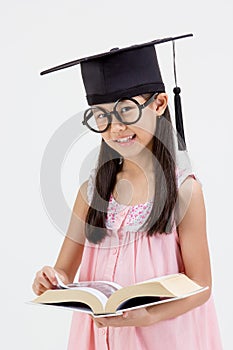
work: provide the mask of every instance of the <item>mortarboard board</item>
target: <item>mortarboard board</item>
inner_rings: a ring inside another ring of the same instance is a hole
[[[177,133],[181,136],[182,140],[178,137],[178,146],[179,150],[186,150],[185,138],[184,134],[180,96],[180,89],[177,85],[176,78],[175,53],[175,40],[193,36],[193,33],[179,36],[158,39],[145,43],[122,48],[114,48],[107,52],[82,58],[65,63],[46,70],[39,74],[43,75],[79,64],[81,65],[81,72],[86,93],[87,100],[89,105],[113,102],[122,97],[130,97],[145,93],[165,92],[165,87],[162,78],[156,54],[155,45],[161,44],[167,42],[173,41],[173,58],[175,82],[176,86],[173,91],[175,95],[174,99],[176,124]]]

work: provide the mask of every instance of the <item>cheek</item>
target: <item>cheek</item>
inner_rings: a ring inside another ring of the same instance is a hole
[[[152,136],[155,132],[156,128],[156,124],[157,118],[156,113],[149,109],[147,110],[145,110],[140,120],[138,121],[137,126],[138,126],[147,133],[150,133]]]
[[[108,130],[105,132],[100,134],[103,140],[104,140],[108,145],[111,139],[111,137],[109,131]]]
[[[102,138],[109,147],[115,150],[117,150],[117,148],[116,143],[112,140],[111,135],[107,132],[103,133],[101,135]]]
[[[156,118],[148,118],[148,119],[137,125],[137,132],[136,130],[134,131],[138,134],[138,138],[139,137],[146,140],[150,139],[155,135],[156,127]]]
[[[142,131],[141,131],[140,135],[138,135],[140,139],[139,141],[142,145],[146,146],[150,143],[153,138],[153,134],[152,132]]]

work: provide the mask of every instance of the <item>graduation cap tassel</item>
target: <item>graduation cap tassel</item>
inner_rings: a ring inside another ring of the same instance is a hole
[[[185,136],[184,134],[183,121],[182,114],[181,99],[180,94],[181,90],[177,85],[176,69],[175,60],[175,43],[173,40],[173,56],[174,74],[176,87],[173,89],[174,95],[175,116],[176,122],[177,137],[178,143],[178,149],[181,150],[186,150]]]

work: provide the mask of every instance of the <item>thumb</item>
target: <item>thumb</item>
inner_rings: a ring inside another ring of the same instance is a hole
[[[65,276],[54,269],[54,272],[57,283],[58,282],[59,284],[59,280],[64,283],[66,283],[66,279]]]

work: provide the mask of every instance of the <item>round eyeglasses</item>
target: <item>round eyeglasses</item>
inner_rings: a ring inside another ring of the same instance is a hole
[[[108,129],[112,122],[112,113],[116,117],[118,121],[124,124],[128,125],[136,123],[140,119],[142,114],[142,110],[150,104],[159,93],[154,93],[147,101],[140,105],[139,102],[133,98],[122,98],[115,102],[114,106],[112,111],[110,112],[101,107],[93,106],[87,109],[84,114],[84,118],[82,124],[87,126],[91,131],[98,133],[103,133]]]

